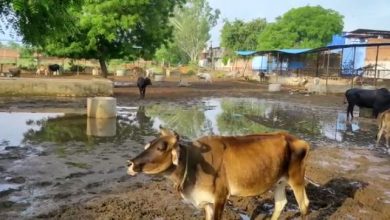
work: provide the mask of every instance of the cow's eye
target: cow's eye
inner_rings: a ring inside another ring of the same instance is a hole
[[[168,143],[167,142],[163,142],[160,144],[159,145],[157,149],[160,151],[165,151],[167,149],[168,145]]]

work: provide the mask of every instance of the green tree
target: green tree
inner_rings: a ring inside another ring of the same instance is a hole
[[[68,11],[77,19],[76,25],[78,32],[71,35],[66,35],[59,38],[51,38],[45,46],[45,50],[50,54],[60,56],[65,56],[75,58],[93,58],[98,59],[104,76],[108,75],[106,61],[110,59],[123,58],[130,60],[134,60],[138,57],[149,59],[154,55],[156,49],[160,47],[162,43],[166,42],[171,35],[172,28],[169,24],[169,17],[173,16],[173,11],[176,5],[180,4],[185,0],[151,0],[147,1],[143,0],[86,0],[81,10],[72,10]]]
[[[168,45],[164,45],[159,49],[156,51],[155,58],[158,62],[162,63],[179,64],[186,64],[189,62],[189,58],[177,45],[172,42],[171,41]]]
[[[260,34],[266,27],[267,23],[265,19],[258,18],[254,20],[247,22],[240,20],[236,20],[232,22],[226,20],[223,27],[221,31],[221,46],[227,49],[232,51],[241,50],[257,50],[257,40]]]
[[[174,32],[174,39],[173,44],[179,48],[188,56],[190,61],[194,63],[198,60],[199,53],[205,48],[207,42],[210,38],[210,29],[215,26],[219,17],[220,12],[218,9],[214,10],[210,7],[209,3],[205,0],[190,0],[181,8],[177,8],[175,16],[172,20],[175,29]]]
[[[287,12],[281,17],[277,18],[276,22],[268,25],[258,38],[258,49],[264,50],[269,49],[292,48],[311,48],[323,46],[331,41],[332,35],[340,33],[343,29],[343,16],[336,11],[329,9],[325,9],[320,6],[304,6],[306,7],[294,8]]]
[[[206,119],[201,105],[194,105],[188,108],[183,109],[173,105],[169,104],[164,104],[162,105],[154,105],[149,107],[146,111],[146,115],[153,117],[158,117],[159,121],[163,122],[165,126],[170,128],[178,132],[185,137],[194,138],[198,137],[203,134],[203,132],[205,125]]]
[[[21,36],[24,42],[35,45],[42,45],[47,37],[63,35],[64,33],[71,34],[75,29],[73,24],[75,19],[67,12],[70,7],[79,7],[84,0],[42,0],[36,1],[28,0],[0,0],[0,19],[1,23],[0,28],[0,32],[8,31],[11,29],[15,30],[15,34]]]

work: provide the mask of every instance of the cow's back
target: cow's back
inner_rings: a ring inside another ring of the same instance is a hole
[[[381,129],[385,129],[385,131],[390,131],[390,109],[387,110],[379,114],[377,119],[378,127],[379,131]]]
[[[377,90],[370,90],[354,88],[346,91],[346,97],[349,103],[355,104],[359,106],[360,107],[372,108],[376,100]]]
[[[266,134],[232,137],[205,137],[197,141],[203,146],[203,157],[214,169],[225,181],[231,195],[247,196],[258,195],[270,189],[282,176],[286,176],[291,162],[293,151],[301,151],[288,144],[299,139],[285,133],[275,133],[271,134]],[[306,144],[303,148],[307,151]],[[296,145],[298,149],[301,146]]]

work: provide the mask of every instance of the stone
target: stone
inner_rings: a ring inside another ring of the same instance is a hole
[[[101,119],[114,118],[116,117],[116,98],[110,97],[95,97],[93,98],[88,98],[87,101],[87,116],[90,118],[97,118]]]
[[[271,92],[276,92],[281,91],[281,84],[269,84],[268,91]]]

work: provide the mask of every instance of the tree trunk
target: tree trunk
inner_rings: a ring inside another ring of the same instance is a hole
[[[105,60],[104,58],[99,58],[99,61],[103,77],[106,78],[107,78],[108,74],[108,72]]]

